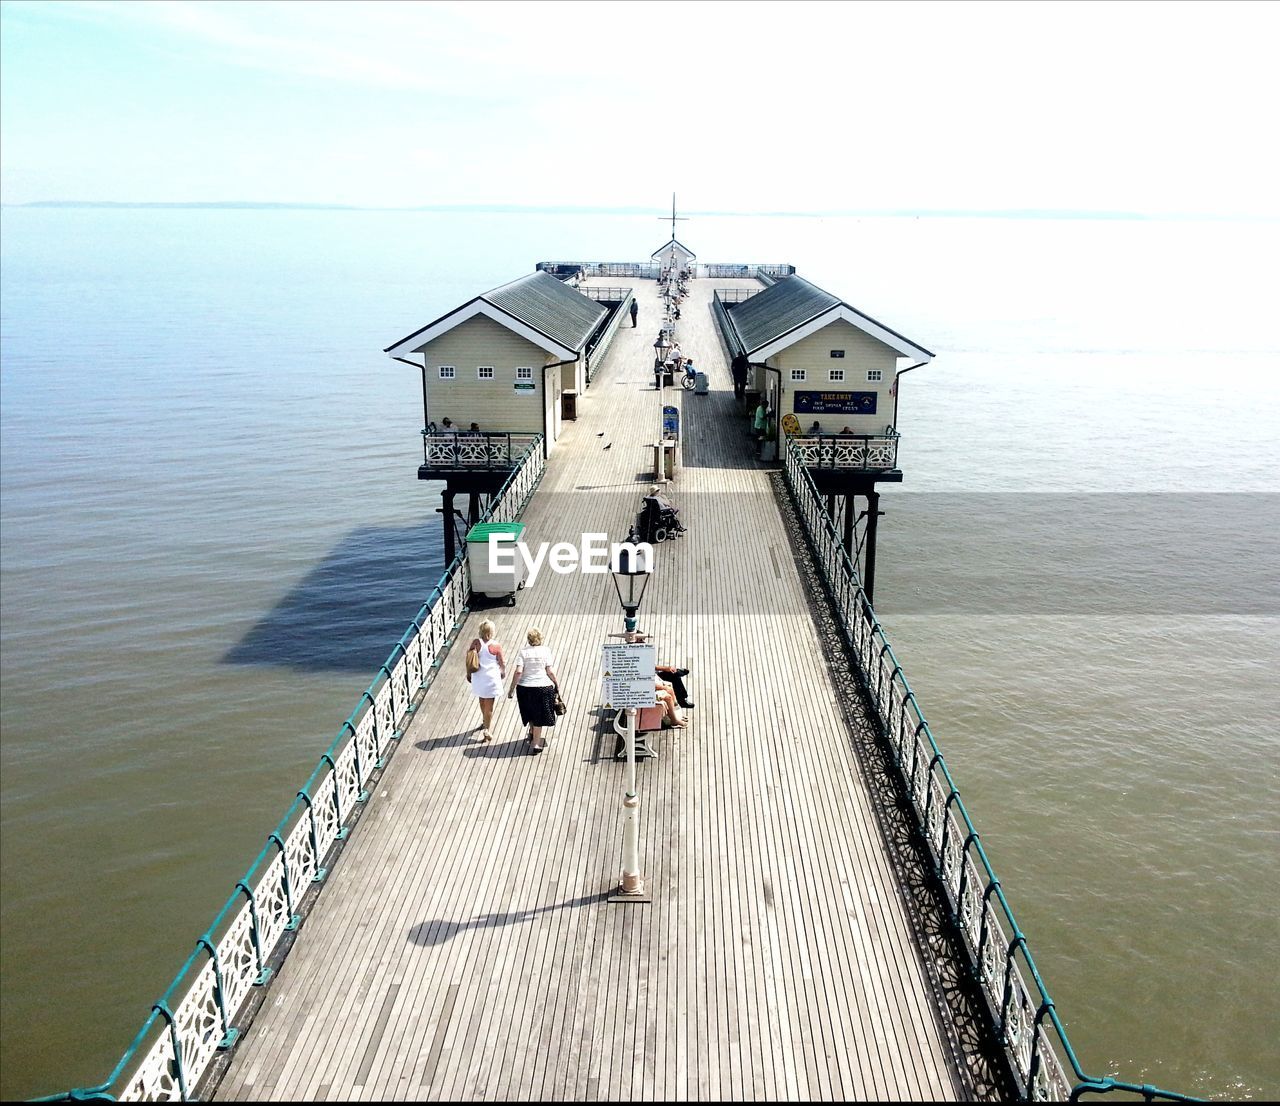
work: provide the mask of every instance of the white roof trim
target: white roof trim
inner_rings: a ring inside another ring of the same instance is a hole
[[[893,349],[903,356],[915,358],[926,362],[932,360],[932,354],[880,325],[846,305],[841,303],[765,345],[749,352],[752,360],[762,361],[820,330],[834,321],[842,319]]]
[[[409,336],[387,350],[388,356],[395,358],[418,350],[425,345],[478,315],[483,315],[549,353],[555,355],[561,360],[575,360],[578,356],[577,351],[569,349],[485,300],[477,299],[447,315],[428,327]]]

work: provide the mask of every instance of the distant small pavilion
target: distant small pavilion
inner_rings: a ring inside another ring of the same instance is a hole
[[[669,241],[651,255],[651,260],[665,267],[676,269],[692,268],[696,262],[696,256],[694,252],[679,242],[676,238],[672,237]]]

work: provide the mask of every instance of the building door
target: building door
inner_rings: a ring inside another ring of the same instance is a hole
[[[559,368],[544,368],[543,373],[542,388],[544,408],[543,423],[543,429],[546,449],[548,453],[555,439],[557,430],[554,409],[558,404],[554,382],[559,376]]]

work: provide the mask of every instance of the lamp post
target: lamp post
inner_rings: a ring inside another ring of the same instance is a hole
[[[616,896],[619,900],[647,901],[639,868],[638,813],[639,807],[636,778],[636,718],[635,707],[625,707],[626,719],[626,791],[623,802],[623,827],[624,831],[621,886]],[[646,558],[642,561],[634,548],[636,535],[634,529],[629,533],[627,542],[619,552],[616,565],[611,574],[625,618],[626,641],[631,644],[637,626],[637,615],[651,572]]]
[[[665,331],[661,331],[654,343],[655,355],[654,369],[655,375],[655,385],[660,392],[662,388],[666,355],[670,347],[667,343]]]

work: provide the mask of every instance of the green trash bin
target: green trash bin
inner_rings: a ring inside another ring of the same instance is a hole
[[[466,536],[467,554],[470,571],[472,591],[490,598],[507,598],[510,606],[515,604],[515,593],[524,586],[525,564],[516,548],[521,543],[526,526],[523,522],[490,523],[475,524]],[[490,541],[492,535],[503,548],[503,561],[511,561],[511,567],[498,567],[492,564]]]

